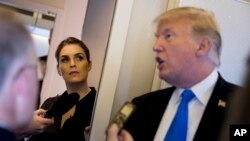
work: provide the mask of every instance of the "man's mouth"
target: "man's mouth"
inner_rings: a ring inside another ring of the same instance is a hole
[[[156,62],[160,65],[164,62],[160,57],[156,57]]]
[[[71,75],[75,75],[79,73],[78,71],[72,71],[68,74]]]

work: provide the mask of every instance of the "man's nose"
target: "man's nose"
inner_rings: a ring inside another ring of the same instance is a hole
[[[159,39],[157,39],[153,47],[153,51],[156,52],[162,51],[163,49],[163,47]]]

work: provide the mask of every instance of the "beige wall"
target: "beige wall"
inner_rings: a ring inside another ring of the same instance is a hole
[[[155,35],[154,37],[155,30],[155,26],[153,22],[156,17],[163,11],[165,10],[167,5],[167,1],[159,1],[157,2],[153,0],[136,0],[133,5],[132,14],[130,20],[129,27],[126,40],[125,47],[121,64],[121,70],[119,74],[118,84],[117,85],[113,108],[111,118],[116,113],[124,102],[142,94],[146,93],[151,91],[155,70],[155,54],[152,50],[155,40]]]
[[[115,5],[116,0],[92,0],[88,2],[88,7],[85,20],[83,27],[82,34],[82,39],[89,48],[90,49],[92,65],[92,69],[89,74],[88,81],[90,86],[94,86],[98,91],[99,87],[99,84],[105,58],[109,37]]]

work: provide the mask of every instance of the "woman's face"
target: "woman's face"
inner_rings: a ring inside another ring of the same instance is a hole
[[[58,69],[59,75],[61,75],[64,79],[66,83],[73,83],[86,82],[87,80],[88,73],[91,69],[91,63],[87,61],[86,55],[83,49],[77,44],[68,44],[70,45],[65,45],[62,49],[59,54],[59,58]]]

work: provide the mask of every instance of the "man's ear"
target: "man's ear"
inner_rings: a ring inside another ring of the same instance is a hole
[[[29,83],[26,82],[29,80],[26,80],[31,78],[26,78],[30,76],[27,76],[27,72],[25,72],[25,70],[22,71],[16,75],[16,79],[15,77],[13,81],[12,80],[11,88],[12,86],[11,91],[11,95],[16,98],[15,99],[16,108],[20,108],[20,109],[24,108],[21,106],[25,106],[25,103],[27,103],[27,96],[28,98],[30,93],[29,90],[30,86]]]
[[[196,55],[199,56],[203,56],[209,54],[210,51],[212,47],[212,43],[211,42],[208,38],[203,38],[205,39],[202,39],[200,43],[198,49],[197,47]]]
[[[62,74],[58,64],[57,65],[57,71],[60,76],[62,76]]]

